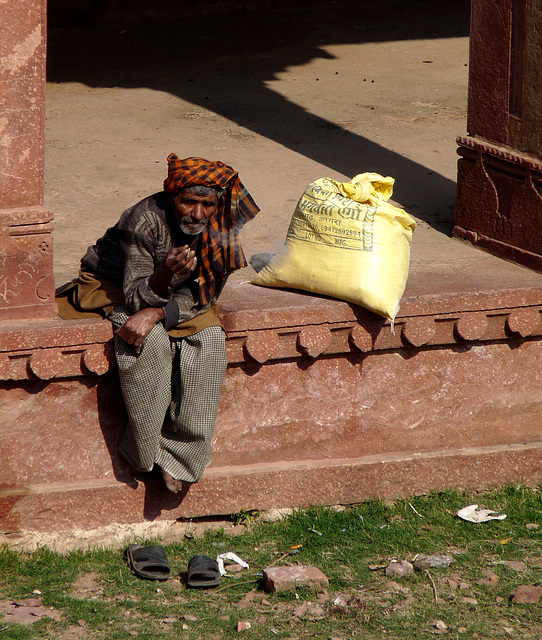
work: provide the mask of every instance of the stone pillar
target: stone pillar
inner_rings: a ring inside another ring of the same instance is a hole
[[[0,0],[0,322],[54,318],[57,314],[54,299],[54,284],[52,260],[52,214],[43,208],[46,29],[46,0],[22,0],[12,1]]]
[[[542,271],[542,0],[471,0],[471,33],[467,136],[459,138],[458,187],[456,205],[454,234],[497,254]]]

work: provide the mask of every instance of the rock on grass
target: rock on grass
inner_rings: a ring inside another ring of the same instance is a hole
[[[271,592],[290,590],[303,586],[320,590],[325,589],[329,586],[329,582],[327,578],[318,568],[312,566],[298,565],[292,566],[269,567],[264,570],[263,575],[264,587],[266,591]]]
[[[517,587],[511,598],[512,602],[516,604],[532,604],[537,603],[542,596],[542,587],[534,585],[522,585]]]

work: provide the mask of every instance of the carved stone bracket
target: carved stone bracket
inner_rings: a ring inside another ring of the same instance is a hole
[[[540,321],[541,319],[540,310],[531,308],[513,310],[508,316],[506,320],[506,327],[512,332],[524,338],[536,334],[540,331]]]
[[[280,339],[275,331],[252,331],[246,337],[245,343],[244,345],[246,354],[250,360],[250,357],[260,363],[266,362],[272,357],[278,346]]]
[[[115,366],[111,324],[106,321],[55,321],[29,324],[25,329],[19,329],[18,325],[5,323],[0,330],[0,380],[15,380],[34,379],[47,380],[58,378],[74,377],[92,374],[102,375]]]
[[[329,328],[324,325],[322,326],[317,326],[305,327],[300,330],[297,337],[298,345],[299,348],[302,353],[312,358],[315,358],[322,354],[330,346],[332,336]]]
[[[372,350],[374,345],[374,339],[370,332],[363,327],[358,325],[352,327],[349,337],[350,341],[350,345],[353,350],[358,350],[364,353],[366,353]]]
[[[487,317],[485,313],[474,313],[464,315],[457,320],[455,326],[455,330],[460,339],[467,341],[477,341],[482,339],[486,333],[488,325]]]
[[[429,343],[434,336],[436,329],[434,317],[429,316],[409,318],[402,328],[402,336],[406,342],[406,343],[416,347],[420,347]]]
[[[472,343],[531,339],[542,336],[541,306],[406,317],[397,319],[393,328],[389,322],[380,322],[378,330],[371,331],[357,322],[342,322],[272,328],[260,330],[230,331],[227,337],[227,349],[229,365],[237,365],[253,361],[262,364],[303,357],[315,359],[324,356],[357,353],[367,354],[400,349],[425,349],[430,347]],[[115,362],[111,326],[105,321],[78,323],[70,320],[70,329],[60,329],[64,323],[57,323],[55,328],[32,331],[0,331],[0,380],[40,379],[45,380],[86,375],[103,375],[115,367]]]
[[[114,354],[111,343],[106,343],[82,347],[54,348],[36,349],[32,351],[20,351],[4,353],[0,353],[0,380],[10,380],[33,379],[48,380],[56,378],[74,377],[91,374],[102,375],[115,366]]]

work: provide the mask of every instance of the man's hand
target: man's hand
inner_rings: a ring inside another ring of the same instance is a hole
[[[149,285],[160,297],[166,297],[168,288],[172,279],[175,274],[185,278],[186,279],[195,269],[197,265],[197,259],[195,253],[187,244],[181,247],[173,247],[168,254],[149,279]]]
[[[140,346],[143,341],[151,331],[155,324],[164,318],[164,312],[162,308],[156,307],[148,307],[137,312],[130,316],[124,324],[115,331],[116,335],[130,344],[136,346]]]
[[[188,276],[196,267],[197,263],[197,259],[195,256],[195,251],[191,250],[187,244],[181,247],[174,247],[171,249],[163,262],[164,266],[173,273],[183,276],[184,275]]]

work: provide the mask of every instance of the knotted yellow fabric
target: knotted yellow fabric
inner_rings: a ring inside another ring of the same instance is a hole
[[[367,308],[393,321],[397,313],[408,275],[412,235],[416,225],[413,219],[403,210],[393,206],[387,202],[393,191],[394,179],[374,173],[357,174],[350,182],[341,182],[324,177],[309,184],[299,201],[292,217],[283,249],[252,281],[256,285],[297,289],[332,296]]]
[[[390,177],[384,177],[375,173],[363,173],[357,175],[349,182],[339,182],[331,179],[327,179],[329,183],[335,186],[339,194],[347,197],[359,203],[366,203],[374,206],[386,201],[390,198],[393,192],[394,178]]]

